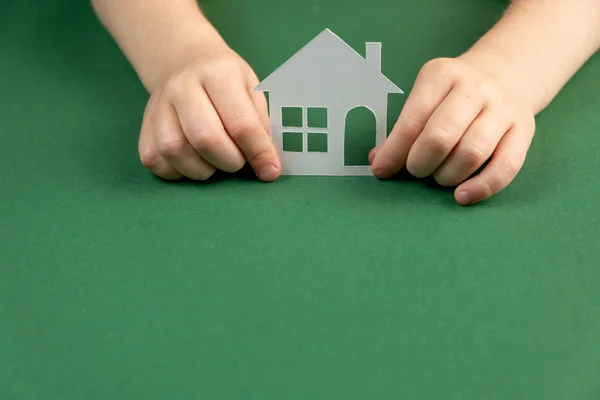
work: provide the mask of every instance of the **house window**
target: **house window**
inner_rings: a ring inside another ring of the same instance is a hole
[[[303,124],[302,125],[303,119],[303,109],[300,107],[282,107],[282,127],[297,127],[301,128]]]
[[[300,132],[283,132],[283,150],[287,152],[303,152],[303,134]]]
[[[309,128],[321,128],[326,129],[328,126],[328,117],[326,108],[308,108],[307,113],[308,111],[307,124]]]
[[[328,113],[328,109],[321,107],[282,107],[283,144],[283,150],[287,152],[313,152],[326,153],[328,150],[328,130],[329,126]]]
[[[308,152],[328,152],[327,133],[318,133],[308,132]]]

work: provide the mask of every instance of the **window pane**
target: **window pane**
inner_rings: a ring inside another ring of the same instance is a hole
[[[308,133],[308,152],[328,152],[327,138],[327,134],[323,133]]]
[[[283,150],[287,152],[303,152],[302,145],[302,133],[296,132],[283,132]]]
[[[308,108],[308,127],[313,128],[328,128],[328,110],[325,108]]]
[[[303,118],[302,111],[303,111],[301,107],[282,107],[282,127],[303,127]]]

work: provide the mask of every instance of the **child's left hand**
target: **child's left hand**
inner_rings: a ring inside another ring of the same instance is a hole
[[[521,168],[534,135],[535,127],[534,112],[521,100],[497,79],[464,59],[437,59],[429,62],[422,68],[397,122],[385,144],[380,148],[372,151],[369,157],[374,175],[383,179],[390,178],[404,167],[417,178],[432,176],[442,186],[458,186],[455,191],[455,199],[462,205],[472,204],[487,199],[505,188],[515,177]],[[491,156],[491,161],[478,175],[472,176]]]

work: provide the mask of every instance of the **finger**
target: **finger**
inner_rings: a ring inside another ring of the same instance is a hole
[[[452,151],[448,157],[437,170],[433,174],[436,181],[443,186],[454,186],[459,184],[467,179],[481,167],[492,155],[499,142],[510,127],[510,120],[487,107],[478,118],[473,122],[457,145]]]
[[[155,140],[159,154],[179,173],[191,179],[201,181],[209,179],[214,173],[216,168],[205,160],[198,154],[187,140],[179,123],[175,109],[170,104],[163,103],[158,108],[155,119],[153,123],[155,127]]]
[[[248,82],[247,89],[250,94],[251,99],[257,112],[263,126],[269,137],[271,136],[270,125],[270,121],[268,108],[268,104],[264,93],[260,92],[254,92],[253,90],[260,82],[257,77],[253,73],[248,78]]]
[[[183,178],[181,174],[171,167],[167,161],[159,154],[155,144],[152,124],[150,122],[148,118],[143,122],[138,145],[138,149],[141,161],[144,166],[154,174],[165,180],[179,180]]]
[[[436,74],[435,69],[426,65],[418,75],[413,89],[409,95],[397,121],[385,143],[377,152],[372,163],[372,171],[375,176],[382,179],[390,178],[404,167],[410,150],[417,138],[424,128],[429,118],[446,97],[453,87],[453,79],[445,74]]]
[[[473,204],[486,199],[498,193],[509,185],[516,176],[524,164],[527,152],[533,138],[534,129],[515,125],[504,136],[493,154],[490,163],[484,168],[482,172],[459,186],[455,192],[456,200],[463,205]]]
[[[369,152],[368,157],[369,164],[373,165],[372,164],[377,152],[377,150],[378,149],[374,148]]]
[[[259,93],[253,92],[250,96],[255,108],[259,118],[262,126],[269,137],[271,137],[270,122],[267,102],[265,97],[263,93]]]
[[[418,178],[423,178],[432,174],[443,162],[460,140],[465,132],[481,112],[484,106],[483,99],[478,96],[474,96],[461,87],[455,87],[430,117],[423,130],[412,146],[407,157],[406,167],[411,174]]]
[[[258,177],[264,181],[273,181],[278,177],[281,169],[278,156],[269,136],[260,119],[243,80],[225,80],[215,79],[205,82],[206,91],[216,109],[227,132],[240,149]]]
[[[236,172],[243,168],[245,161],[243,154],[227,133],[212,103],[203,88],[199,85],[194,85],[184,89],[172,100],[185,137],[198,154],[210,164],[223,171],[231,173]]]

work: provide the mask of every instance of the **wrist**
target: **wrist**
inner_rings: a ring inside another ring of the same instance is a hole
[[[164,43],[160,51],[156,52],[148,64],[144,66],[140,66],[139,75],[150,93],[151,92],[163,86],[166,81],[175,73],[194,60],[209,52],[215,52],[230,51],[229,47],[220,35],[206,19],[202,18],[198,21],[190,21],[182,26],[175,30],[177,33],[172,37],[170,41]]]
[[[459,57],[491,75],[505,88],[523,100],[526,106],[531,106],[534,115],[543,110],[554,98],[577,71],[598,49],[600,38],[600,3],[596,0],[584,0],[573,2],[547,0],[531,1],[524,0],[520,1],[514,0],[506,13],[495,26],[476,42],[472,48]]]
[[[228,48],[222,38],[202,13],[196,0],[180,0],[172,2],[161,0],[92,0],[93,7],[100,20],[116,42],[136,72],[142,83],[148,91],[152,92],[162,85],[166,79],[191,60],[200,52],[213,48]]]

